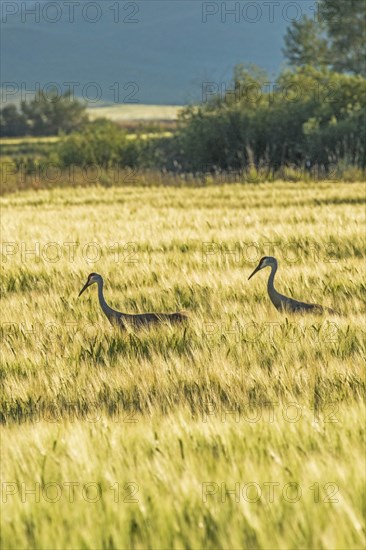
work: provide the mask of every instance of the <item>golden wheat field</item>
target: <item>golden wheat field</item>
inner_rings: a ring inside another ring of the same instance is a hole
[[[1,546],[5,548],[162,548],[185,549],[216,548],[281,548],[360,549],[365,547],[365,316],[365,189],[363,183],[293,183],[280,181],[269,184],[231,184],[196,187],[97,187],[26,191],[1,197],[2,259],[1,294],[2,298],[1,353]],[[125,313],[186,310],[190,318],[187,326],[164,326],[123,332],[111,327],[100,309],[95,285],[78,297],[90,271],[104,276],[106,302]],[[334,308],[340,315],[300,315],[279,313],[270,302],[266,288],[268,268],[247,279],[263,255],[274,255],[280,263],[275,286],[286,295]]]

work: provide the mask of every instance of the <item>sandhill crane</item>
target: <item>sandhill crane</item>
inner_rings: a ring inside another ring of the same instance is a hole
[[[278,311],[301,312],[308,312],[321,314],[322,313],[327,312],[331,314],[337,314],[337,312],[332,309],[316,304],[310,304],[298,301],[278,293],[274,287],[274,280],[278,265],[276,258],[265,256],[267,257],[262,257],[258,265],[248,279],[248,280],[257,272],[266,267],[271,267],[271,272],[268,279],[267,289],[269,296],[273,304]]]
[[[88,277],[87,281],[79,293],[78,297],[90,286],[95,283],[98,285],[98,297],[100,305],[103,311],[112,325],[117,325],[121,328],[125,328],[129,325],[136,327],[146,326],[155,324],[170,323],[169,324],[183,322],[188,320],[188,315],[182,312],[170,313],[153,313],[131,314],[123,313],[113,309],[106,303],[103,292],[104,281],[101,275],[92,272]]]

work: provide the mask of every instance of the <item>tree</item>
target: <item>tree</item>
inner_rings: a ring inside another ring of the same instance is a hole
[[[230,95],[226,103],[217,104],[214,97],[212,109],[205,105],[186,109],[176,136],[176,152],[183,169],[194,171],[229,170],[247,170],[254,164],[257,169],[265,168],[274,172],[285,166],[295,166],[301,169],[308,164],[328,170],[330,166],[342,162],[365,169],[366,161],[366,130],[364,122],[364,111],[366,103],[366,79],[359,75],[341,74],[327,69],[319,70],[307,65],[293,70],[284,71],[278,78],[273,89],[263,88],[260,100],[253,102],[249,94],[242,95],[240,101],[233,102]],[[247,82],[249,76],[239,67],[235,72],[234,80]],[[259,90],[264,82],[251,78]]]
[[[14,137],[23,135],[27,133],[27,128],[26,119],[23,114],[19,113],[16,106],[10,103],[0,110],[0,135],[3,137]]]
[[[322,0],[320,7],[320,14],[326,25],[329,38],[331,42],[332,62],[333,68],[341,72],[352,72],[366,76],[366,2],[363,0]]]
[[[312,20],[305,16],[299,21],[294,21],[288,29],[285,38],[285,45],[283,52],[291,65],[296,66],[312,65],[317,68],[327,67],[339,72],[351,73],[366,76],[366,37],[365,33],[366,25],[366,2],[362,0],[319,0],[319,8],[316,20]]]
[[[327,40],[322,35],[324,28],[318,23],[305,16],[302,20],[296,21],[289,27],[285,36],[285,47],[283,50],[284,55],[289,61],[291,65],[296,66],[312,65],[318,68],[326,67],[329,63],[330,54],[328,50]]]
[[[107,119],[101,119],[90,123],[83,128],[81,132],[74,132],[70,135],[64,137],[58,145],[57,150],[58,155],[61,165],[65,167],[72,165],[85,167],[95,165],[100,167],[106,169],[116,166],[133,166],[136,160],[138,145],[136,140],[127,140],[126,132],[117,126],[117,124]]]
[[[85,106],[77,100],[73,99],[70,92],[58,97],[56,92],[47,95],[43,91],[39,91],[32,101],[28,103],[24,101],[21,104],[21,110],[28,122],[32,135],[55,135],[61,132],[66,133],[77,130],[88,120],[85,111]]]
[[[46,94],[41,91],[36,94],[31,102],[22,101],[20,107],[20,112],[15,104],[6,105],[0,112],[0,125],[1,135],[5,137],[18,137],[26,135],[47,136],[62,133],[67,134],[80,129],[88,120],[85,107],[82,103],[72,98],[70,92],[60,96],[55,93]]]

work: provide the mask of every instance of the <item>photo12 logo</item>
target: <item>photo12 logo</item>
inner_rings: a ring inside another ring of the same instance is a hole
[[[44,401],[40,398],[37,402],[27,403],[23,403],[21,409],[18,402],[12,401],[3,402],[0,414],[0,423],[7,424],[39,423],[62,424],[66,418],[70,424],[81,421],[91,424],[104,423],[105,417],[98,403],[90,401],[84,401],[82,406],[77,402],[49,402]],[[120,400],[114,404],[109,417],[112,422],[116,424],[137,424],[139,420],[138,412],[134,403]],[[68,323],[69,326],[63,327],[63,331],[73,328],[75,332],[69,332],[71,339],[82,334],[82,330],[89,327],[75,327],[76,323]],[[39,334],[37,326],[31,330],[22,329],[24,336],[33,336],[37,339]],[[113,335],[113,329],[103,327],[103,331],[100,331],[104,336],[107,332]],[[7,330],[7,327],[1,327],[2,331]],[[6,341],[6,338],[1,338],[1,342]],[[60,338],[60,332],[57,337]]]
[[[279,500],[294,504],[306,497],[305,492],[312,494],[313,503],[327,503],[335,504],[339,502],[339,488],[337,484],[333,482],[329,482],[322,484],[316,482],[303,488],[299,483],[294,481],[283,484],[272,481],[267,481],[262,483],[254,482],[234,482],[230,484],[223,482],[219,483],[211,481],[202,483],[202,502],[207,503],[214,500],[223,504],[232,501],[237,503],[244,502],[253,504],[259,502],[263,502],[271,504]]]
[[[311,0],[303,0],[300,2],[285,2],[276,0],[272,1],[268,0],[242,0],[242,1],[212,2],[202,2],[201,13],[201,17],[202,23],[219,22],[223,23],[236,24],[242,23],[247,24],[253,24],[261,22],[275,23],[281,20],[290,23],[294,21],[298,21],[304,16],[310,17],[315,21],[319,21],[319,3]]]
[[[90,104],[95,107],[95,103],[108,101],[118,104],[136,104],[140,103],[139,95],[140,91],[140,87],[138,83],[131,81],[122,82],[116,81],[110,84],[101,84],[95,81],[87,82],[70,81],[58,82],[54,81],[42,83],[40,82],[26,82],[4,81],[0,83],[1,99],[1,103],[6,104],[16,101],[41,103],[45,100],[52,103],[56,103],[62,100],[71,102],[75,100],[83,101],[86,105]]]
[[[54,241],[42,243],[38,241],[34,242],[23,242],[3,241],[1,245],[1,263],[4,264],[15,260],[24,263],[49,263],[54,264],[61,261],[65,261],[73,263],[80,258],[88,264],[94,264],[106,256],[111,256],[113,261],[116,263],[122,262],[131,264],[139,262],[138,253],[138,244],[134,242],[123,243],[119,242],[104,244],[95,241],[82,244],[78,242],[56,242]]]
[[[104,488],[100,482],[89,481],[84,483],[76,481],[55,482],[51,481],[47,483],[33,482],[2,482],[1,487],[1,500],[4,505],[14,498],[17,498],[22,503],[27,503],[29,502],[38,503],[42,501],[49,503],[54,503],[62,501],[68,503],[77,503],[82,500],[88,503],[93,504],[104,499],[111,498],[113,502],[117,503],[134,504],[139,502],[137,495],[140,489],[136,482],[130,481],[123,484],[116,482]]]
[[[76,1],[71,0],[63,1],[16,1],[3,1],[0,3],[1,19],[2,24],[12,23],[31,24],[37,23],[38,24],[44,23],[49,24],[66,23],[73,24],[82,21],[88,24],[95,24],[104,19],[119,24],[136,24],[140,22],[140,12],[141,6],[138,2],[110,1],[106,0],[100,2],[80,0]]]
[[[207,104],[215,100],[217,100],[231,104],[247,104],[258,105],[264,101],[269,105],[286,102],[289,103],[297,103],[304,99],[310,93],[313,100],[323,103],[336,103],[339,99],[342,89],[337,83],[313,83],[311,88],[303,86],[301,84],[293,82],[287,83],[280,83],[277,81],[269,81],[262,83],[253,81],[248,83],[238,81],[234,84],[229,81],[204,81],[201,85],[201,100],[202,104]]]
[[[338,423],[338,403],[334,402],[324,403],[313,409],[306,407],[302,404],[296,402],[282,403],[268,401],[257,406],[249,402],[239,405],[225,406],[221,404],[217,404],[212,401],[207,401],[203,403],[202,418],[202,422],[207,423],[211,421],[218,421],[224,423],[248,423],[250,424],[263,423],[269,424],[287,422],[285,423],[294,424],[303,420],[312,422],[312,425],[322,423]]]
[[[106,167],[94,163],[89,165],[83,166],[75,164],[67,164],[61,167],[57,163],[50,161],[33,161],[29,159],[21,157],[15,161],[5,161],[1,163],[0,170],[1,183],[5,184],[15,178],[19,184],[24,184],[30,179],[35,183],[39,183],[46,182],[53,185],[59,184],[66,185],[73,185],[79,183],[90,185],[98,184],[103,176],[107,177],[110,181],[117,185],[123,184],[130,185],[137,183],[140,174],[138,168],[127,168],[118,166]]]
[[[243,265],[248,262],[252,264],[256,263],[264,256],[274,256],[283,261],[289,264],[298,264],[309,259],[314,262],[337,263],[340,255],[338,246],[334,241],[320,242],[314,240],[304,245],[300,242],[294,241],[264,241],[240,242],[238,241],[233,243],[212,241],[202,242],[201,247],[201,258],[203,264],[213,263],[226,265],[228,263]]]

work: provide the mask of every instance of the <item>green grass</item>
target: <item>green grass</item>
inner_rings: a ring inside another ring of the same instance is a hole
[[[58,136],[40,137],[35,137],[25,136],[27,137],[15,138],[0,138],[0,147],[3,146],[20,146],[44,144],[52,144],[56,143],[62,139]],[[161,132],[150,134],[151,133],[141,134],[134,134],[126,136],[130,139],[136,139],[137,136],[144,138],[151,137],[151,135],[155,136],[164,137],[169,137],[173,134],[170,132]]]
[[[27,137],[5,138],[0,138],[0,146],[7,145],[17,145],[32,144],[47,143],[47,144],[51,143],[55,143],[61,139],[57,136],[49,136],[43,137],[25,136]]]
[[[275,184],[209,186],[200,188],[83,188],[28,191],[2,197],[2,302],[1,411],[2,491],[1,544],[5,548],[363,548],[365,544],[365,474],[364,273],[364,187],[361,183]],[[187,310],[191,318],[188,327],[166,327],[123,333],[111,329],[98,304],[94,286],[76,299],[89,271],[104,275],[106,300],[113,306],[127,312]],[[280,260],[276,287],[285,294],[335,308],[341,316],[282,315],[273,308],[266,293],[266,271],[246,281],[260,257],[272,253]],[[74,502],[70,502],[69,483],[76,482]],[[24,489],[36,489],[36,494],[24,494]]]
[[[56,150],[56,144],[62,139],[60,136],[42,137],[29,137],[15,138],[0,138],[0,158],[3,160],[9,160],[5,157],[14,157],[20,155],[25,155],[38,158],[47,155]],[[165,137],[170,137],[174,134],[169,131],[164,131],[158,127],[149,131],[136,127],[133,133],[127,134],[127,139],[131,140],[140,139],[144,140]]]
[[[28,137],[14,138],[0,138],[0,157],[2,161],[7,161],[7,157],[11,158],[20,155],[25,155],[34,157],[45,156],[55,150],[56,145],[60,138],[58,136],[46,137],[34,137],[26,136]]]

